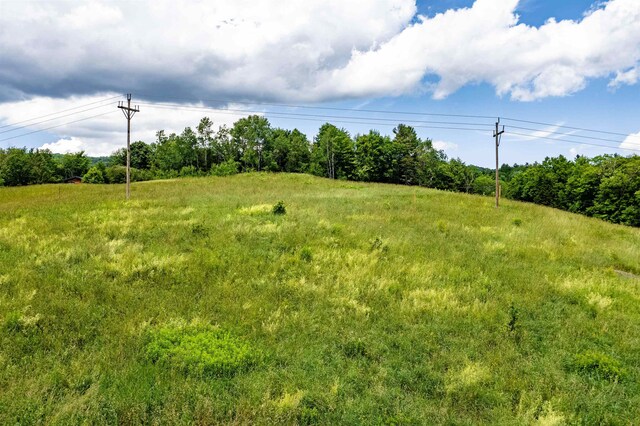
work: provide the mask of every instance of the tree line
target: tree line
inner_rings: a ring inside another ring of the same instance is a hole
[[[458,159],[449,159],[444,152],[435,148],[431,140],[419,138],[411,126],[399,124],[390,137],[373,130],[365,134],[350,135],[348,131],[328,123],[322,125],[312,142],[300,131],[272,127],[265,117],[253,115],[236,121],[231,128],[220,126],[216,131],[210,118],[204,117],[195,128],[187,127],[180,134],[158,131],[154,143],[138,141],[131,144],[132,181],[192,176],[215,175],[220,176],[253,171],[305,173],[336,179],[415,185],[444,190],[486,195],[495,193],[494,170],[466,164]],[[622,157],[615,154],[592,158],[578,157],[572,162],[563,157],[549,158],[539,163],[501,167],[501,183],[503,195],[518,200],[532,202],[629,225],[640,226],[640,156]],[[83,176],[83,181],[89,183],[123,183],[125,179],[126,149],[120,149],[107,159],[91,165],[91,159],[82,153],[58,155],[46,150],[28,150],[24,148],[0,149],[0,185],[21,185],[56,182],[71,176]]]
[[[562,156],[554,158],[547,158],[540,164],[513,167],[502,166],[507,179],[506,196],[516,200],[527,201],[627,225],[640,226],[640,156],[623,157],[618,155],[604,155],[591,158],[578,156],[573,162]]]

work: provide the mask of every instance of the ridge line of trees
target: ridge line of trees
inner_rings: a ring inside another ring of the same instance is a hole
[[[205,116],[194,129],[187,127],[180,134],[157,131],[155,142],[148,144],[139,140],[131,144],[132,180],[136,181],[184,176],[223,175],[254,171],[305,173],[336,179],[416,185],[444,190],[487,195],[495,194],[494,170],[465,164],[458,159],[449,159],[443,151],[434,148],[431,140],[419,138],[411,126],[400,124],[393,130],[393,136],[385,136],[374,130],[353,136],[346,130],[327,123],[323,124],[312,143],[300,130],[273,128],[265,117],[253,115],[239,120],[230,128],[221,125],[216,132],[211,120]],[[578,157],[572,162],[564,157],[548,158],[540,163],[500,167],[503,193],[508,198],[540,204],[632,226],[640,226],[640,156],[603,155],[594,158]],[[70,176],[83,176],[83,181],[89,183],[123,183],[125,179],[126,150],[121,148],[108,158],[94,163],[83,153],[59,155],[46,150],[10,148],[0,151],[0,185],[10,186],[59,182]]]

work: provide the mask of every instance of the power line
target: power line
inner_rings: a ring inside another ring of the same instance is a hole
[[[121,95],[115,96],[96,101],[63,110],[24,120],[8,124],[2,125],[1,124],[0,128],[3,128],[13,126],[31,121],[36,120],[65,112],[70,111],[77,109],[82,108],[111,100],[121,97]],[[27,125],[23,127],[28,127]]]
[[[70,116],[105,107],[110,107],[116,103],[112,102],[110,103],[82,110],[56,117],[41,121],[27,124],[26,125],[18,126],[8,130],[0,131],[0,135],[1,134],[12,132],[25,128],[35,126],[43,123],[58,120]]]
[[[238,110],[235,112],[225,112],[228,110],[217,110],[212,108],[200,107],[193,109],[189,107],[182,107],[142,103],[140,105],[146,106],[151,108],[168,109],[178,109],[196,111],[205,109],[214,110],[219,113],[239,116],[252,113],[252,111]],[[364,121],[340,120],[331,120],[332,123],[357,124],[391,126],[395,126],[396,120],[390,120],[395,123],[385,122],[383,123],[374,118],[357,117],[353,117],[354,120],[366,120]],[[441,129],[448,130],[475,131],[483,132],[490,131],[487,129],[441,126],[415,125],[411,127],[418,128]],[[321,122],[326,121],[327,116],[316,115],[318,116],[310,115],[318,118],[312,118],[300,117],[299,114],[295,116],[290,116],[286,113],[275,113],[281,115],[275,118],[287,118],[304,121]],[[482,126],[485,124],[475,123],[458,123],[461,125],[477,125]],[[274,115],[270,112],[265,113],[258,112],[267,116]]]
[[[171,99],[189,101],[208,102],[225,103],[230,104],[234,103],[252,105],[261,105],[293,108],[331,110],[355,112],[361,112],[387,114],[408,115],[435,116],[465,118],[490,119],[494,120],[496,116],[474,115],[433,113],[410,111],[399,111],[379,110],[350,108],[328,107],[262,102],[239,101],[227,99],[206,99],[182,97],[160,96],[156,96],[142,93],[148,98],[163,99]],[[606,134],[628,137],[640,137],[640,135],[634,135],[616,132],[560,125],[514,118],[500,118],[503,120],[554,127],[587,132]],[[580,135],[576,135],[576,137],[595,140],[601,140],[622,143],[622,141]],[[546,131],[541,129],[520,128],[516,126],[508,126],[521,129],[519,130]],[[493,127],[490,123],[485,125]],[[567,134],[557,133],[562,136]],[[409,122],[407,119],[402,121]],[[482,127],[486,124],[480,124]]]
[[[375,110],[350,108],[329,107],[289,104],[263,102],[255,101],[254,102],[225,99],[207,99],[165,96],[155,96],[143,93],[137,93],[151,99],[168,99],[203,102],[234,104],[260,105],[306,109],[320,109],[325,110],[348,111],[354,112],[355,111],[374,113],[408,115],[431,116],[466,118],[489,119],[494,120],[496,116],[471,115],[457,114],[431,113],[426,112],[406,111]]]
[[[409,123],[438,124],[464,126],[485,126],[489,127],[490,125],[482,123],[457,122],[441,121],[408,120],[383,118],[377,117],[373,118],[365,117],[344,116],[311,114],[306,114],[283,112],[241,110],[231,109],[219,109],[206,107],[192,106],[184,106],[173,104],[151,104],[141,103],[140,105],[148,106],[153,108],[174,109],[197,111],[203,110],[208,111],[214,111],[218,113],[234,115],[261,114],[268,116],[279,116],[277,118],[287,118],[310,117],[326,119],[348,119],[365,120],[379,122],[379,121],[392,122],[397,124],[398,122]]]
[[[611,145],[596,144],[579,141],[574,141],[563,139],[555,138],[540,136],[533,136],[521,133],[512,132],[508,132],[507,135],[513,135],[522,136],[534,139],[544,139],[561,142],[571,143],[575,144],[607,148],[612,149],[616,149],[632,151],[640,152],[640,149],[628,148],[609,146]]]
[[[345,116],[321,114],[306,114],[283,111],[254,111],[238,109],[222,109],[202,106],[165,103],[142,104],[152,108],[188,110],[193,111],[206,110],[224,114],[242,116],[253,113],[278,118],[317,122],[326,120],[337,123],[367,125],[392,126],[391,122],[396,123],[401,122],[411,124],[416,128],[484,132],[493,125],[481,123],[454,121],[409,120],[397,118]],[[404,115],[485,119],[495,119],[491,116],[435,113],[408,111],[397,111],[315,106],[277,103],[239,101],[224,99],[200,99],[181,97],[165,97],[146,95],[146,98],[186,100],[196,100],[200,102],[207,102],[234,103],[252,105],[260,105],[317,110],[326,110],[371,113],[391,115]],[[640,149],[616,147],[607,145],[560,139],[569,136],[577,138],[617,143],[622,143],[623,141],[593,136],[573,134],[518,126],[508,125],[509,128],[543,133],[549,136],[540,136],[509,131],[508,134],[535,139],[543,139],[613,149],[619,149],[640,152]],[[514,118],[504,118],[504,120],[588,132],[629,137],[636,136],[623,133],[554,124]],[[16,125],[101,103],[120,97],[118,95],[56,112],[13,123],[0,126],[2,128]],[[1,131],[0,134],[6,133],[111,105],[112,103],[105,104],[49,119],[21,126],[17,128]],[[25,136],[108,114],[108,113],[91,116],[2,139],[0,142]],[[560,137],[549,137],[555,135]]]
[[[506,127],[515,129],[531,131],[536,132],[541,132],[549,135],[568,136],[580,138],[585,139],[597,140],[601,141],[619,143],[623,143],[625,140],[618,140],[588,136],[571,133],[564,133],[540,129],[536,129],[514,126],[510,125]],[[538,136],[532,135],[530,137],[536,137]]]
[[[619,136],[630,137],[640,137],[640,136],[608,131],[591,129],[554,124],[541,122],[533,121],[511,118],[503,118],[504,120],[524,123],[531,124],[561,128],[572,130],[584,131],[586,132],[607,134]]]
[[[405,123],[442,124],[446,125],[469,126],[485,126],[492,127],[492,125],[481,123],[460,122],[440,121],[411,120],[391,118],[384,118],[376,117],[372,118],[366,117],[329,115],[321,114],[307,114],[288,112],[258,111],[225,108],[221,109],[211,107],[193,106],[184,106],[179,104],[159,103],[143,103],[140,105],[151,106],[166,107],[171,108],[215,111],[220,113],[224,113],[228,111],[247,114],[283,115],[287,118],[294,116],[336,119],[355,119],[362,120],[387,121],[397,123],[401,121]]]
[[[2,139],[0,141],[1,142],[33,134],[56,128],[75,123],[88,120],[90,119],[99,117],[114,113],[115,111],[110,111],[108,112],[83,118],[76,120],[45,128],[25,133]]]
[[[206,110],[215,111],[219,113],[234,115],[244,115],[256,112],[256,111],[242,110],[230,110],[226,109],[222,110],[210,107],[190,106],[187,107],[175,104],[156,104],[150,103],[145,105],[152,108],[169,109],[178,109],[195,111]],[[323,118],[343,118],[339,116],[333,116],[309,114],[303,114],[276,112],[257,112],[269,116],[275,114],[279,115],[279,118],[288,118],[307,121],[324,121]],[[535,139],[547,139],[557,141],[614,149],[620,149],[634,151],[640,151],[635,149],[616,147],[608,145],[588,143],[580,141],[572,141],[556,138],[530,135],[514,132],[508,132],[507,134],[522,136]],[[392,124],[386,123],[381,123],[380,120],[391,121],[395,121],[391,119],[376,118],[354,117],[344,116],[344,118],[352,118],[361,121],[343,120],[330,120],[335,123],[375,125],[389,126]],[[483,132],[488,129],[444,126],[414,125],[415,128]],[[412,120],[401,120],[407,122],[430,123],[454,123],[448,122],[435,122]],[[455,123],[462,125],[474,125],[485,126],[485,124],[477,123]],[[568,136],[570,134],[554,132],[547,132],[551,134],[557,134],[561,136]],[[539,129],[524,128],[524,130],[543,131]],[[608,140],[617,143],[622,143],[622,141]],[[520,128],[517,126],[508,126],[514,128]],[[310,116],[319,118],[305,118]]]

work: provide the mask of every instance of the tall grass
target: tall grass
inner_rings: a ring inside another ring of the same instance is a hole
[[[640,417],[640,231],[542,207],[505,200],[499,210],[493,208],[493,199],[410,187],[333,181],[302,175],[247,174],[222,178],[196,178],[133,184],[131,201],[125,203],[123,186],[51,185],[0,189],[0,424],[69,423],[288,424],[529,424],[533,423],[630,424]],[[186,342],[173,337],[172,324],[201,324]],[[202,374],[211,359],[232,364],[234,374]],[[282,200],[287,214],[275,215],[272,207]]]

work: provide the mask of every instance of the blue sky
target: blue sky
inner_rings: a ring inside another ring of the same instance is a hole
[[[0,46],[12,59],[0,76],[0,126],[92,102],[92,112],[79,107],[77,114],[44,123],[25,122],[26,128],[0,127],[0,139],[60,124],[57,128],[5,141],[0,146],[45,146],[56,151],[83,149],[94,155],[109,153],[123,144],[125,119],[116,113],[75,123],[69,121],[115,110],[113,95],[131,92],[143,111],[134,118],[133,138],[152,142],[154,130],[180,131],[187,126],[195,126],[200,116],[211,116],[217,124],[230,124],[241,115],[198,108],[207,107],[264,113],[276,127],[298,128],[312,138],[323,121],[331,121],[355,134],[374,129],[390,135],[395,121],[437,121],[462,124],[431,124],[442,127],[482,127],[485,131],[416,128],[421,137],[430,138],[449,155],[477,165],[490,166],[495,162],[491,127],[498,116],[508,128],[501,147],[501,162],[516,163],[540,161],[547,156],[598,155],[604,153],[632,154],[618,146],[636,148],[634,134],[640,133],[638,71],[640,56],[640,3],[635,0],[613,0],[609,2],[531,0],[427,1],[395,0],[339,2],[325,1],[259,3],[240,1],[230,4],[221,0],[205,5],[190,2],[178,13],[165,1],[131,3],[93,2],[3,2],[0,6],[0,23],[9,29],[0,35]],[[128,46],[126,16],[138,23],[138,44]],[[518,122],[508,118],[613,132],[617,135]],[[398,111],[487,117],[472,118],[402,115]],[[273,104],[351,109],[351,111],[271,106]],[[40,26],[21,27],[21,19],[43,20]],[[7,36],[13,27],[27,33],[21,40]],[[369,124],[348,123],[351,116],[374,121]],[[611,146],[607,148],[564,142],[560,139]],[[170,102],[177,108],[159,108],[158,101]],[[290,114],[311,114],[341,118],[295,116]],[[372,113],[364,110],[383,110],[389,113]],[[125,33],[119,38],[106,35]]]
[[[521,0],[517,8],[517,11],[521,18],[521,22],[538,27],[552,17],[558,20],[562,20],[567,19],[576,20],[581,18],[585,11],[589,10],[595,2],[590,0]],[[473,1],[467,0],[444,0],[436,1],[422,0],[417,2],[418,13],[423,15],[432,16],[438,13],[442,13],[448,10],[473,6]]]

